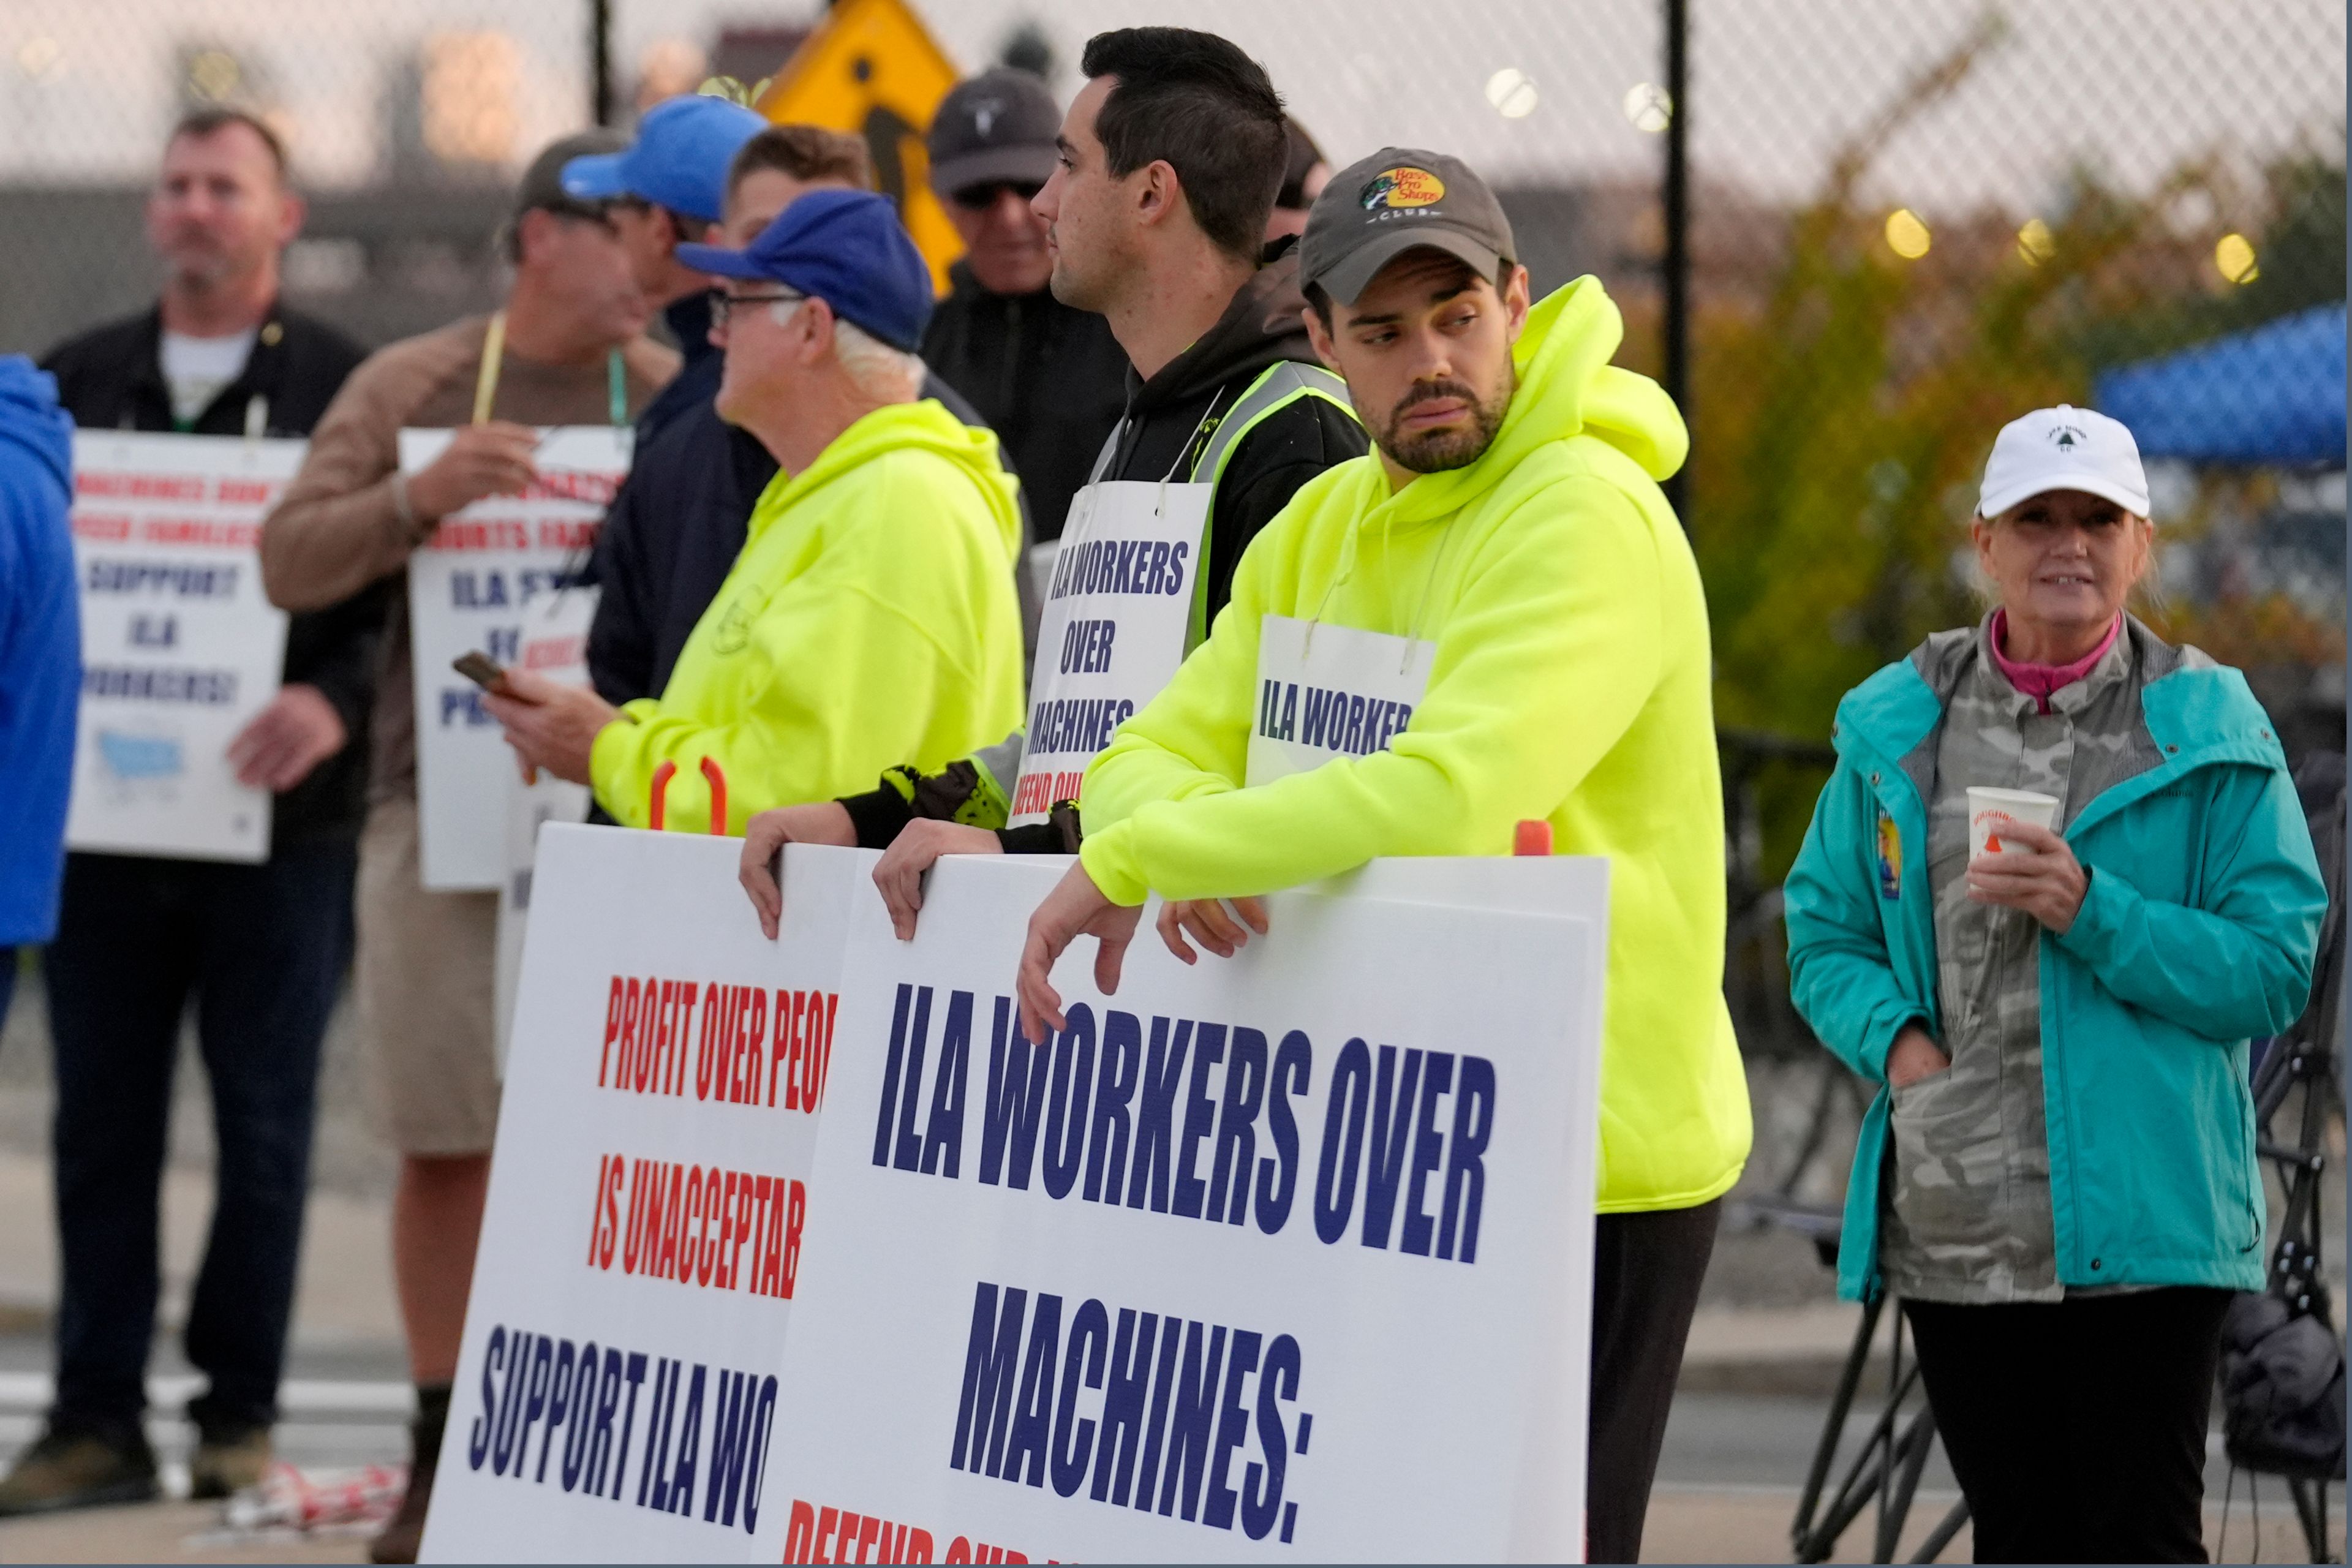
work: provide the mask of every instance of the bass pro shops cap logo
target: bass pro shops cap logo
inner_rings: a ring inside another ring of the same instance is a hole
[[[1446,187],[1435,174],[1413,166],[1396,166],[1381,172],[1363,187],[1359,197],[1360,207],[1371,213],[1384,209],[1416,209],[1429,207],[1443,199]]]

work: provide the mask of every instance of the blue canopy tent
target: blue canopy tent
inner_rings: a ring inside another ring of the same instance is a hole
[[[2144,456],[2221,463],[2345,466],[2347,458],[2347,305],[2340,303],[2312,308],[2173,354],[2110,370],[2095,378],[2095,405],[2130,427]]]

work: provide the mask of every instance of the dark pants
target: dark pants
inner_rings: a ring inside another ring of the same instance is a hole
[[[1720,1199],[1690,1208],[1601,1215],[1596,1229],[1587,1488],[1587,1561],[1595,1563],[1637,1563],[1648,1503],[1686,1340],[1717,1228]]]
[[[2231,1297],[2224,1289],[2182,1287],[2047,1303],[1974,1306],[1904,1301],[1937,1426],[1970,1510],[1978,1563],[2203,1563],[2203,1468],[2221,1319]]]
[[[180,1022],[192,999],[211,1091],[217,1154],[215,1208],[185,1328],[184,1351],[209,1384],[188,1412],[205,1431],[226,1434],[274,1421],[294,1289],[307,1189],[320,1041],[351,946],[354,847],[332,843],[281,848],[267,865],[238,865],[80,854],[68,857],[58,931],[45,958],[58,1090],[53,1149],[63,1276],[58,1326],[57,1422],[97,1431],[135,1428],[145,1405],[144,1379],[159,1291],[159,1204]]]

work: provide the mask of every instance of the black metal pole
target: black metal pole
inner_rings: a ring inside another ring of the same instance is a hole
[[[593,122],[599,126],[611,126],[615,116],[612,59],[612,34],[613,19],[611,0],[589,0],[589,48],[591,80],[591,105]]]
[[[1687,0],[1664,0],[1665,89],[1669,101],[1663,192],[1664,244],[1663,262],[1664,388],[1696,433],[1690,399],[1689,358],[1690,268],[1687,144],[1689,112]],[[1687,462],[1663,487],[1687,532],[1691,524],[1687,508],[1689,466]]]

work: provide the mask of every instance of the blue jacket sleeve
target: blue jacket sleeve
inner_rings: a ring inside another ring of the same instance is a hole
[[[2326,896],[2298,798],[2284,769],[2222,769],[2204,818],[2209,829],[2199,853],[2200,900],[2196,908],[2145,897],[2121,872],[2102,863],[2092,870],[2088,891],[2074,923],[2057,942],[2085,963],[2116,998],[2222,1043],[2279,1034],[2300,1016],[2308,998]]]
[[[1850,763],[1842,759],[1823,790],[1800,854],[1783,886],[1792,999],[1800,1014],[1825,1045],[1854,1071],[1873,1082],[1885,1082],[1887,1054],[1903,1026],[1923,1017],[1921,1005],[1906,994],[1887,947],[1876,885],[1873,805],[1867,786]]]

